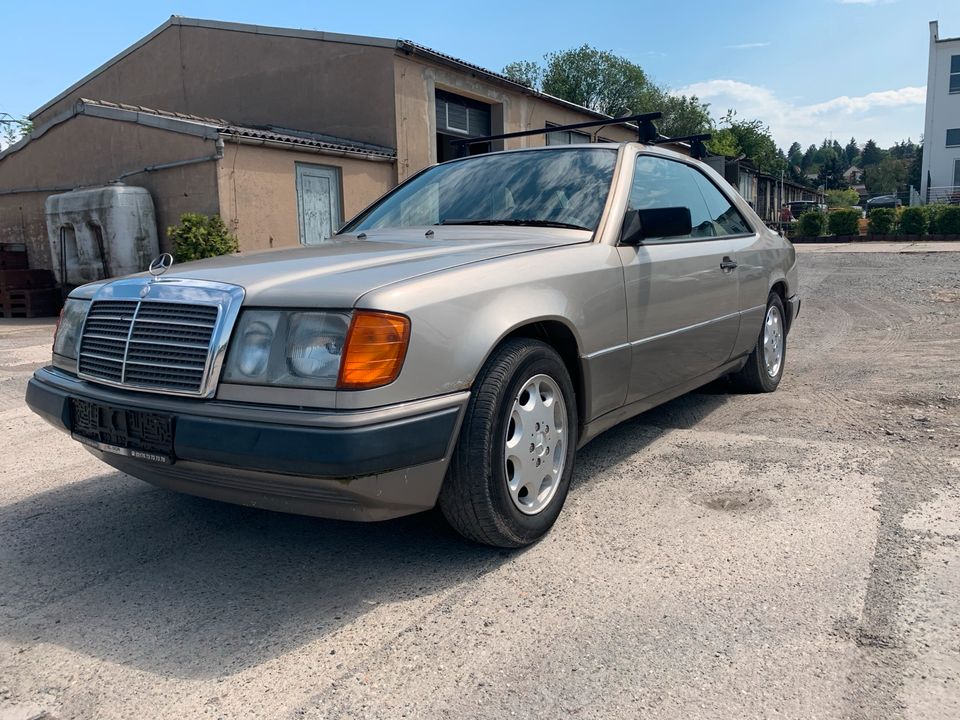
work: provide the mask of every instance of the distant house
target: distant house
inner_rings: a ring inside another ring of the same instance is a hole
[[[960,38],[939,38],[938,23],[934,20],[930,25],[929,55],[921,181],[921,198],[923,202],[942,202],[960,195]]]
[[[51,194],[118,181],[147,189],[153,198],[162,251],[169,249],[164,230],[186,211],[220,215],[239,239],[242,251],[323,242],[346,220],[399,183],[430,164],[455,157],[454,140],[608,118],[597,112],[525,87],[504,76],[408,41],[174,17],[32,113],[33,133],[0,154],[0,242],[27,243],[32,266],[57,270],[62,250],[52,253],[45,222],[44,202]],[[621,124],[493,142],[490,150],[580,142],[636,140],[636,128]],[[103,257],[91,233],[69,234],[69,255]]]
[[[862,178],[862,169],[855,166],[850,166],[842,175],[845,181],[849,185],[856,185]]]

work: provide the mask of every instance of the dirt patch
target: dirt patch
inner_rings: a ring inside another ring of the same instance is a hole
[[[936,301],[946,303],[951,303],[960,302],[960,289],[950,289],[943,288],[932,291],[931,296]]]

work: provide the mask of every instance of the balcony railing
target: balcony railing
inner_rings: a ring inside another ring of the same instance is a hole
[[[960,205],[960,185],[929,187],[927,190],[927,196],[926,200],[927,204],[943,204]]]

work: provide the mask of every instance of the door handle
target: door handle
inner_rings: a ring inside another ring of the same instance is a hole
[[[720,268],[724,271],[727,272],[731,271],[737,267],[738,263],[728,256],[724,256],[720,264]]]

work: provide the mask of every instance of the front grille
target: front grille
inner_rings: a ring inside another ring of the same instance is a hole
[[[101,300],[92,302],[84,327],[78,359],[80,376],[138,388],[200,394],[203,389],[212,343],[220,312],[219,306],[144,300]]]

